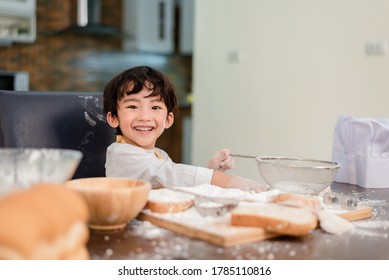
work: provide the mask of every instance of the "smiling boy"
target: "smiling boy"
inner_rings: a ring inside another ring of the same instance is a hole
[[[106,86],[104,92],[104,110],[106,114],[108,124],[116,130],[118,140],[107,148],[106,161],[106,177],[124,177],[140,179],[148,181],[155,187],[192,186],[203,184],[210,184],[222,187],[233,187],[248,191],[254,191],[259,192],[268,189],[255,181],[223,172],[234,167],[234,162],[227,148],[217,152],[208,163],[208,167],[203,167],[177,163],[173,162],[166,152],[156,147],[156,141],[166,129],[172,126],[174,119],[174,111],[177,106],[177,100],[174,86],[163,73],[147,66],[138,66],[124,71],[112,79]]]

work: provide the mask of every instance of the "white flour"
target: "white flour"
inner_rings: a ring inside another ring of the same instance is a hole
[[[356,221],[353,222],[354,226],[353,234],[363,236],[370,237],[389,238],[389,220],[383,220],[382,217],[387,217],[387,212],[389,208],[389,202],[382,200],[374,200],[364,199],[361,203],[361,205],[369,206],[373,209],[372,214],[372,218]]]
[[[172,190],[161,188],[163,189],[154,189],[149,192],[148,200],[163,202],[179,202],[183,201],[194,200],[196,196],[187,193],[172,191]]]
[[[271,200],[275,196],[281,192],[278,190],[272,190],[265,192],[260,193],[243,191],[239,189],[233,188],[224,188],[208,184],[203,184],[198,186],[190,187],[172,187],[172,190],[176,190],[193,194],[199,196],[209,197],[213,198],[218,197],[216,198],[234,199],[242,201],[261,202],[267,202]]]

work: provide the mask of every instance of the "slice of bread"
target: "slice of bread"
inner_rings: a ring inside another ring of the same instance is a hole
[[[237,226],[248,226],[265,228],[265,230],[283,235],[300,236],[307,234],[318,226],[317,216],[313,214],[311,210],[307,208],[299,208],[270,203],[265,203],[263,204],[252,204],[240,205],[231,212],[231,224]]]
[[[311,209],[312,211],[316,212],[320,210],[321,208],[321,202],[317,197],[300,195],[287,193],[281,193],[275,196],[274,196],[272,201],[275,203],[280,204],[287,206],[303,208],[303,207],[307,207]]]
[[[191,194],[180,192],[173,191],[168,189],[163,188],[161,189],[154,189],[150,191],[147,204],[147,208],[153,212],[160,213],[172,213],[181,212],[186,210],[190,208],[194,205],[195,196]]]

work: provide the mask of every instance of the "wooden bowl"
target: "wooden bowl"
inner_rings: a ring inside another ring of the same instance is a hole
[[[118,230],[124,228],[129,221],[136,217],[145,206],[147,202],[148,195],[152,185],[146,181],[128,178],[117,178],[95,177],[93,178],[86,178],[70,180],[65,183],[65,187],[72,189],[81,194],[86,201],[89,208],[90,216],[88,225],[91,229],[98,230]]]

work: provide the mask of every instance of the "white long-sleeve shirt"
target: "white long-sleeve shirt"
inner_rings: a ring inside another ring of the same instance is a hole
[[[107,148],[105,169],[107,177],[124,177],[145,180],[150,182],[154,186],[172,187],[173,186],[194,186],[204,184],[210,184],[213,173],[212,169],[184,164],[174,163],[164,150],[156,148],[152,150],[145,150],[139,147],[129,144],[117,143],[113,143]],[[159,158],[155,155],[156,151],[163,155],[164,159]]]

